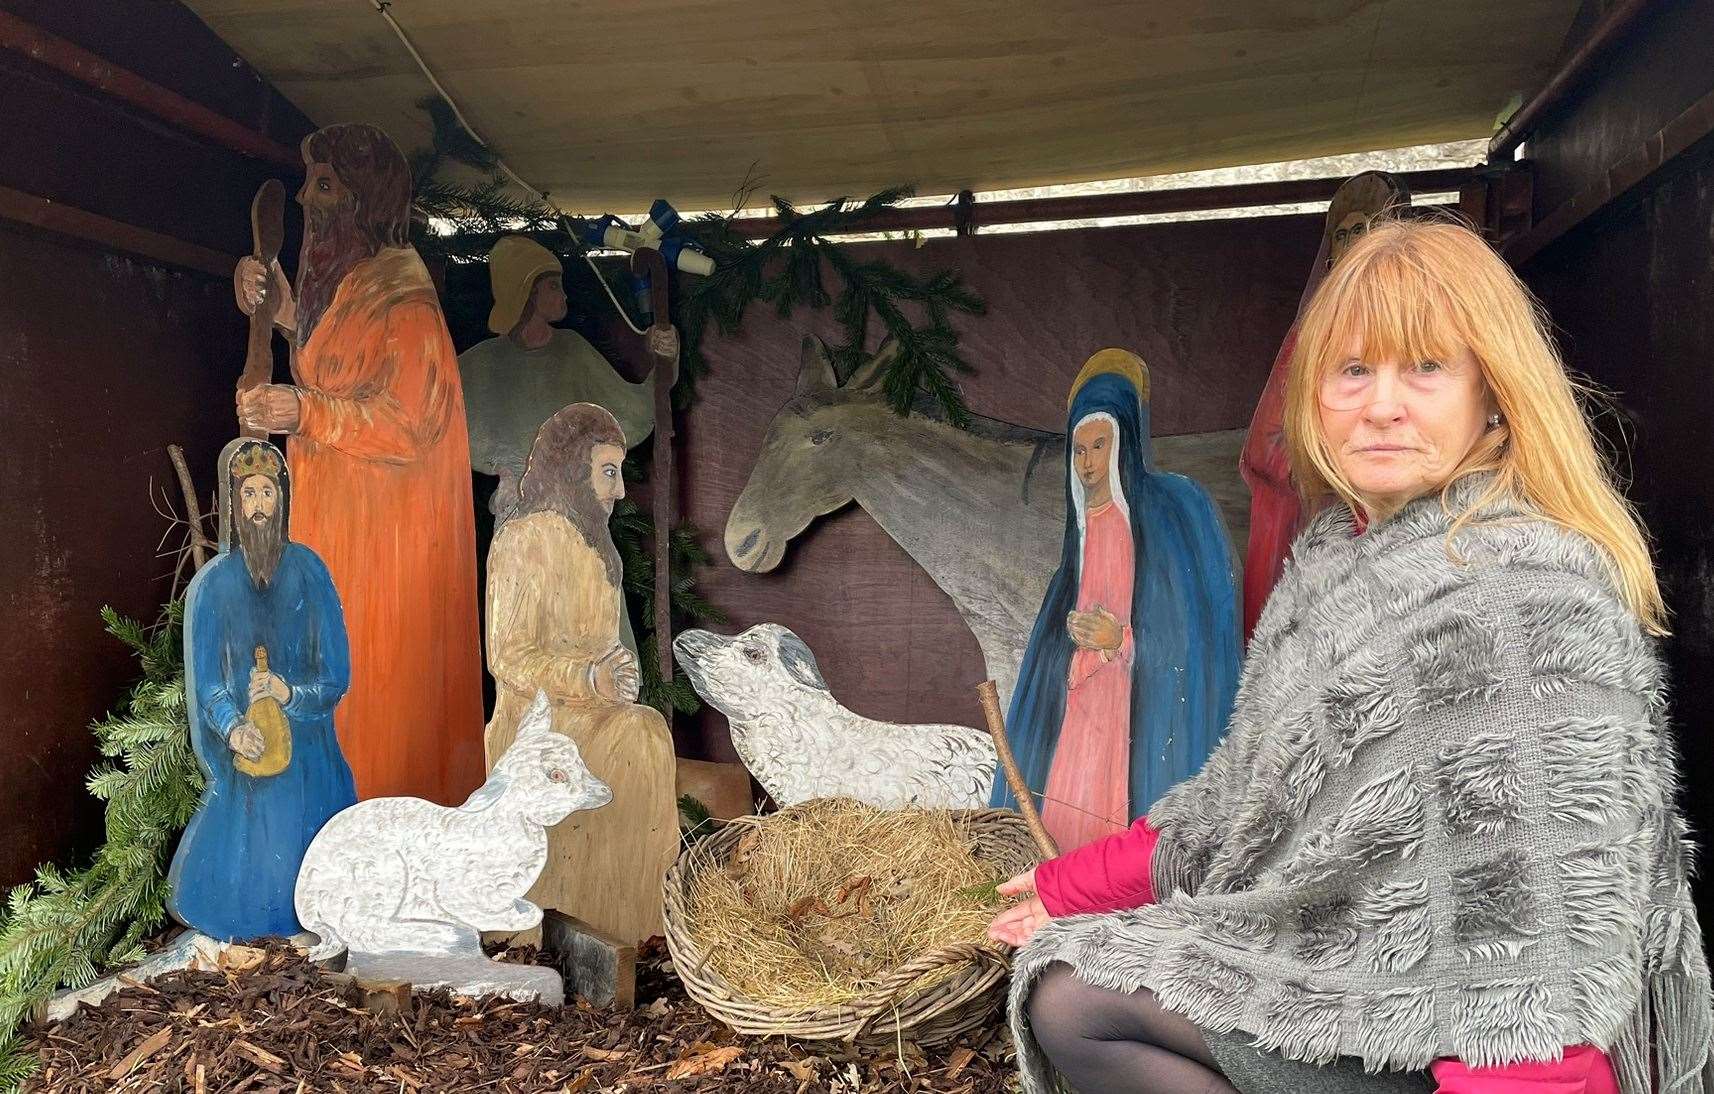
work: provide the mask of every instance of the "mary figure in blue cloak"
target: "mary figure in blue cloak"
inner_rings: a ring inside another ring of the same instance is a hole
[[[169,871],[169,909],[184,924],[222,941],[299,933],[294,901],[297,874],[308,845],[330,816],[356,802],[353,778],[334,733],[333,711],[349,685],[350,662],[341,604],[327,568],[312,550],[289,539],[290,487],[285,460],[277,448],[262,440],[241,439],[228,444],[220,459],[220,553],[197,573],[187,592],[185,629],[186,683],[191,743],[207,781],[201,802],[180,842]]]
[[[1110,348],[1091,357],[1072,386],[1067,432],[1066,525],[1061,563],[1048,587],[1023,659],[1007,720],[1009,741],[1028,789],[1042,797],[1042,821],[1064,852],[1126,827],[1170,785],[1198,771],[1222,733],[1233,702],[1239,659],[1237,609],[1229,543],[1212,499],[1196,482],[1151,466],[1147,366],[1134,354]],[[1017,802],[1003,778],[996,780],[993,805],[1016,809]]]

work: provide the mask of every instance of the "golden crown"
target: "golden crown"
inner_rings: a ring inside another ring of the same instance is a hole
[[[282,461],[278,453],[269,446],[258,444],[241,449],[233,459],[231,469],[233,477],[240,480],[253,475],[262,475],[277,481],[281,478]]]
[[[1137,391],[1139,399],[1146,403],[1150,397],[1150,381],[1146,363],[1138,356],[1130,351],[1114,348],[1100,350],[1088,359],[1071,387],[1068,399],[1068,407],[1085,384],[1096,376],[1106,374],[1118,374],[1130,381]]]

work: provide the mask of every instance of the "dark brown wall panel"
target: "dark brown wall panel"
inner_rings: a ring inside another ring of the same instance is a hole
[[[1537,218],[1548,215],[1563,202],[1599,180],[1606,171],[1714,86],[1714,0],[1673,0],[1636,19],[1629,31],[1592,68],[1582,84],[1527,142],[1526,154],[1536,165],[1534,199]],[[1572,35],[1587,34],[1587,27]]]
[[[1673,686],[1672,714],[1684,760],[1687,810],[1704,847],[1714,829],[1714,802],[1700,790],[1714,768],[1714,630],[1714,395],[1714,136],[1677,157],[1640,186],[1538,255],[1521,271],[1556,325],[1569,366],[1614,391],[1622,416],[1603,420],[1610,435],[1621,420],[1632,434],[1621,462],[1630,472],[1629,490],[1653,538],[1657,566],[1672,615],[1673,636],[1664,643]],[[1698,1],[1662,6],[1573,109],[1535,144],[1540,152],[1538,192],[1571,191],[1610,166],[1607,157],[1664,120],[1664,113],[1714,88],[1714,69],[1707,62],[1714,3]],[[1705,870],[1697,884],[1705,934],[1714,926],[1714,889]],[[1689,65],[1686,51],[1699,51],[1700,63]]]
[[[171,560],[154,557],[166,525],[150,495],[165,490],[182,512],[165,445],[182,443],[206,500],[219,447],[234,431],[231,387],[242,365],[245,335],[228,280],[174,268],[0,220],[0,434],[7,446],[0,472],[0,613],[9,633],[0,648],[0,737],[9,761],[0,770],[0,886],[27,879],[37,863],[84,854],[100,835],[100,812],[82,785],[95,756],[88,723],[121,700],[138,672],[126,649],[103,632],[98,613],[104,603],[149,622],[171,591]],[[249,197],[275,169],[197,139],[15,54],[0,52],[0,184],[231,254],[247,251]],[[118,64],[290,143],[309,126],[182,6],[163,0],[142,4],[6,0],[5,9]]]
[[[0,768],[0,882],[20,881],[41,861],[60,858],[98,833],[98,812],[81,783],[96,756],[88,724],[121,698],[138,672],[125,647],[104,634],[98,612],[104,604],[151,623],[171,588],[172,560],[155,557],[166,523],[155,511],[163,489],[183,513],[165,445],[181,442],[203,490],[212,489],[214,460],[228,433],[233,347],[242,347],[244,333],[232,307],[230,286],[199,274],[170,271],[0,223],[0,437],[6,438],[6,458],[0,461],[0,523],[7,546],[0,553],[0,618],[6,621],[7,639],[0,647],[0,727],[9,761]]]

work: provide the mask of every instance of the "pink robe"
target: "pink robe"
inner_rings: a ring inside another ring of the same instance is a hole
[[[1101,606],[1119,620],[1125,632],[1122,647],[1109,653],[1075,648],[1069,667],[1066,707],[1044,794],[1043,822],[1063,853],[1125,829],[1129,823],[1131,695],[1134,636],[1130,625],[1135,567],[1131,529],[1125,513],[1112,502],[1087,513],[1077,610],[1085,613]]]

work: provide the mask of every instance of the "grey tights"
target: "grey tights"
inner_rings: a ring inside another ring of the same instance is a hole
[[[1026,1006],[1032,1032],[1045,1053],[1078,1094],[1237,1094],[1212,1057],[1201,1029],[1184,1017],[1163,1008],[1149,989],[1126,993],[1094,987],[1076,977],[1069,965],[1056,962],[1048,967],[1033,987]]]

